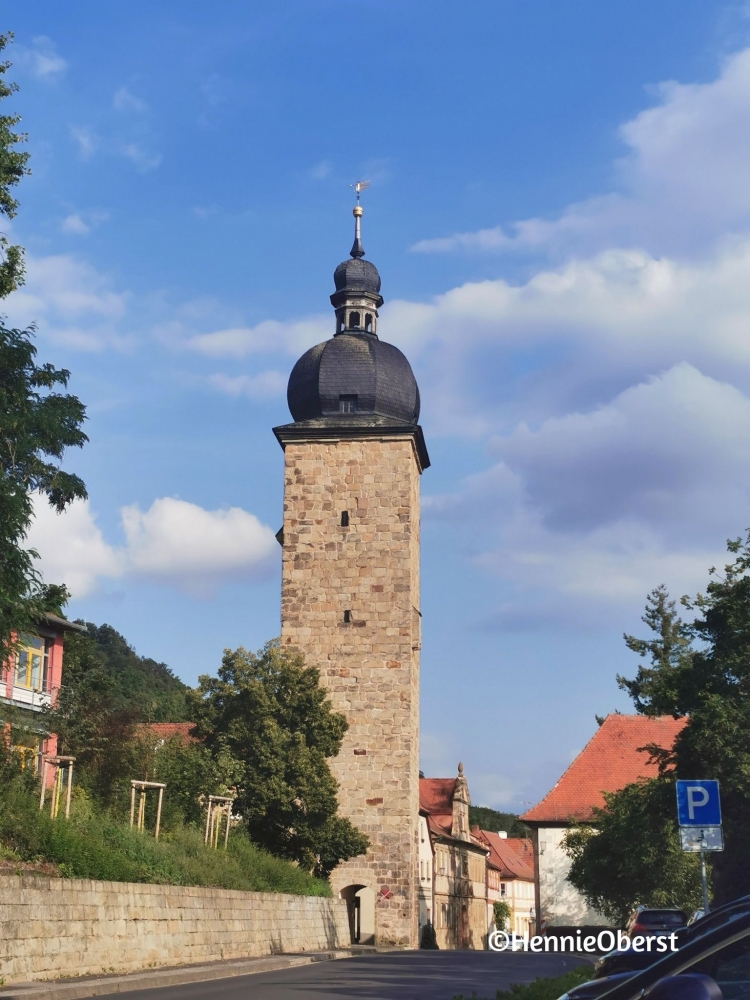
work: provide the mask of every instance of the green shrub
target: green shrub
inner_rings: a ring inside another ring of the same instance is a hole
[[[156,842],[149,833],[139,833],[106,813],[98,813],[83,791],[76,789],[70,821],[60,818],[52,821],[48,814],[39,812],[37,793],[20,777],[7,783],[0,791],[0,844],[24,861],[47,861],[56,864],[64,876],[110,881],[210,886],[251,891],[269,891],[305,895],[330,895],[329,883],[314,878],[290,862],[275,857],[252,844],[242,829],[232,830],[227,851],[205,848],[201,831],[192,826],[178,827]]]
[[[593,970],[591,964],[583,964],[557,977],[539,977],[529,984],[512,984],[508,991],[500,990],[496,991],[495,1000],[555,1000],[574,987],[590,979]],[[471,998],[461,995],[454,996],[453,1000],[479,1000],[474,993]]]

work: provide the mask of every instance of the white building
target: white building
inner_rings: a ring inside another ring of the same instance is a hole
[[[659,771],[643,748],[652,743],[670,749],[685,720],[665,716],[652,718],[640,715],[609,714],[595,734],[548,794],[536,805],[519,818],[531,828],[535,859],[536,883],[535,889],[538,929],[542,932],[552,927],[575,927],[607,924],[603,915],[589,908],[581,894],[566,880],[571,861],[562,848],[562,839],[571,823],[593,823],[595,809],[605,806],[603,792],[615,792],[643,777],[655,777]]]
[[[533,934],[535,927],[535,889],[533,844],[529,838],[508,838],[504,831],[494,832],[474,828],[471,833],[488,847],[487,866],[487,925],[490,930],[494,925],[494,902],[505,902],[510,910],[510,919],[505,929],[521,935],[527,932]]]
[[[433,853],[428,826],[427,814],[420,811],[419,822],[419,888],[418,892],[419,906],[419,938],[421,942],[422,930],[427,923],[433,923],[434,910],[433,901]]]

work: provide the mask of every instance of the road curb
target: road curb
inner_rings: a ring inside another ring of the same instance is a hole
[[[233,960],[205,964],[139,971],[120,975],[24,983],[0,987],[0,1000],[76,1000],[96,996],[199,982],[280,970],[320,962],[337,960],[389,950],[362,946],[356,948]]]

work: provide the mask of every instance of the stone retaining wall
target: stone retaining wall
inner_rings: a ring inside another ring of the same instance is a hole
[[[340,899],[236,891],[214,888],[122,883],[35,877],[0,876],[0,975],[6,983],[139,970],[146,968],[345,947],[350,945],[346,903]]]

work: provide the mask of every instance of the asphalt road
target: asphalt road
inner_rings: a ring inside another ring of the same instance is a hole
[[[507,989],[512,982],[530,982],[538,976],[555,976],[582,963],[581,959],[567,955],[514,953],[426,951],[422,952],[391,953],[324,962],[279,971],[164,988],[118,994],[119,1000],[245,1000],[353,1000],[449,1000],[460,994],[493,1000],[497,989]]]

